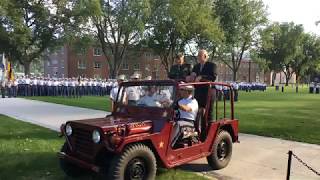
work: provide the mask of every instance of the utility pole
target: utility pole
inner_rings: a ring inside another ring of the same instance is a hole
[[[251,58],[249,61],[249,83],[251,83]]]

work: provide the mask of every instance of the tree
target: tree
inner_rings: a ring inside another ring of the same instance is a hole
[[[55,46],[58,41],[59,37],[58,37],[62,30],[61,24],[62,18],[58,16],[63,12],[66,1],[63,0],[50,2],[39,0],[2,0],[0,6],[0,50],[8,54],[9,60],[18,62],[24,66],[25,74],[30,74],[30,66],[31,62],[40,57],[45,50],[50,47]]]
[[[150,29],[146,30],[147,41],[147,45],[154,50],[155,53],[159,55],[162,63],[168,72],[174,61],[174,55],[178,52],[184,52],[185,47],[190,43],[200,45],[200,40],[212,40],[219,39],[222,35],[218,25],[217,21],[212,18],[212,5],[210,0],[183,0],[185,1],[177,0],[163,0],[161,1],[154,1],[152,5],[152,15],[150,23]]]
[[[260,56],[267,60],[269,64],[270,69],[276,72],[280,70],[285,74],[286,81],[286,85],[288,85],[290,79],[297,68],[293,68],[298,64],[300,69],[303,65],[298,63],[301,59],[297,56],[301,53],[301,45],[304,31],[302,25],[296,25],[293,23],[284,23],[280,24],[278,23],[274,23],[266,28],[262,33],[261,38]]]
[[[219,48],[217,58],[227,65],[231,69],[233,73],[233,80],[236,81],[237,79],[237,73],[241,64],[244,54],[244,53],[252,48],[254,44],[254,40],[257,39],[258,31],[267,21],[266,14],[265,6],[261,0],[256,1],[248,0],[214,0],[214,9],[217,15],[220,19],[220,23],[223,30],[225,39],[223,42],[224,46]]]
[[[146,29],[146,25],[149,19],[150,13],[150,4],[149,0],[137,0],[133,1],[127,0],[108,0],[104,1],[96,0],[76,0],[72,8],[72,14],[71,29],[75,28],[81,31],[76,35],[87,34],[91,34],[99,43],[105,56],[106,56],[111,78],[115,78],[117,76],[126,54],[129,47],[133,46],[139,43],[142,38],[144,30]]]
[[[317,36],[308,34],[303,34],[302,40],[300,46],[300,52],[295,59],[295,64],[294,62],[291,66],[296,75],[296,81],[297,85],[299,81],[301,77],[308,73],[309,69],[311,69],[315,67],[317,67],[317,65],[320,60],[320,40]]]

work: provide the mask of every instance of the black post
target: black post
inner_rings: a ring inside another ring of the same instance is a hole
[[[291,166],[292,157],[292,153],[291,149],[288,153],[288,160],[287,175],[286,180],[290,180],[290,176]]]

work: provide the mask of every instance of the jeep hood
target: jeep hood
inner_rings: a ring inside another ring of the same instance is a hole
[[[94,127],[104,129],[102,130],[114,129],[121,126],[138,127],[144,126],[146,122],[149,125],[147,126],[152,126],[152,121],[145,119],[132,118],[120,117],[108,116],[104,118],[101,118],[89,119],[72,121],[69,123],[79,126]]]

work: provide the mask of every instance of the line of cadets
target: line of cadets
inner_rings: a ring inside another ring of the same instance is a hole
[[[21,76],[14,80],[7,83],[6,90],[8,97],[27,96],[57,96],[72,97],[77,98],[85,95],[100,96],[104,96],[110,94],[112,87],[116,86],[117,82],[114,79],[104,80],[81,78],[53,78],[35,77]]]

